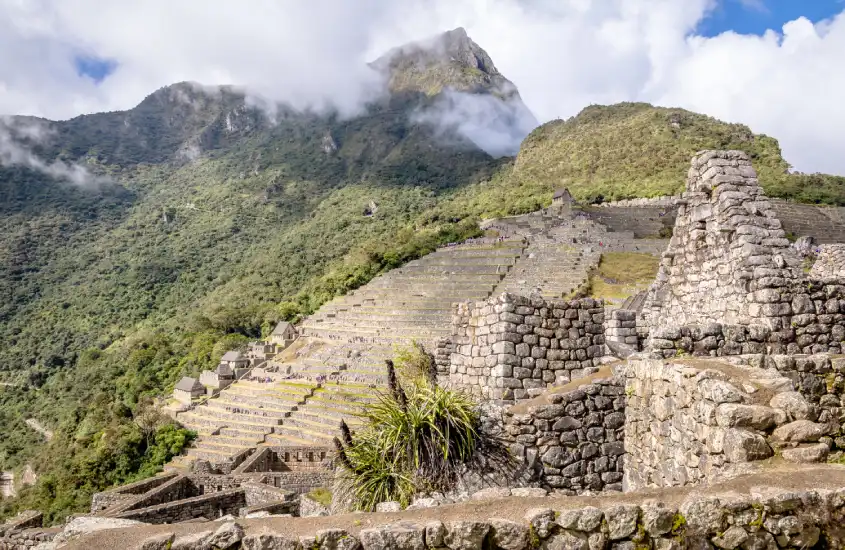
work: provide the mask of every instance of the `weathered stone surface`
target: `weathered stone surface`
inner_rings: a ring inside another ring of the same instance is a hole
[[[814,409],[810,404],[799,392],[791,391],[787,391],[775,395],[770,402],[770,407],[781,409],[785,411],[789,420],[815,420]]]
[[[250,534],[244,537],[241,544],[244,550],[301,550],[300,541],[280,534],[270,533],[261,533],[259,534]]]
[[[786,448],[781,451],[783,459],[789,462],[800,463],[814,463],[826,461],[829,453],[829,448],[827,444],[823,443],[817,443],[819,444],[804,445],[794,448]]]
[[[677,511],[673,509],[655,505],[646,505],[642,507],[642,521],[644,529],[653,537],[663,535],[670,532],[672,530]]]
[[[342,529],[325,529],[316,532],[315,542],[320,550],[358,550],[361,545],[357,538],[350,536],[348,532]]]
[[[444,538],[445,545],[452,550],[481,550],[484,540],[491,528],[488,523],[475,521],[451,521],[446,523],[446,534]]]
[[[605,511],[605,519],[607,523],[608,531],[608,537],[612,540],[618,540],[628,537],[636,531],[640,510],[639,506],[625,505],[618,505],[612,507]]]
[[[402,509],[401,503],[393,501],[387,502],[381,502],[376,505],[376,512],[391,513],[400,512]]]
[[[175,533],[163,533],[161,534],[152,536],[144,540],[139,546],[139,550],[169,550],[175,538]]]
[[[542,550],[590,550],[588,538],[582,534],[569,531],[563,531],[555,534],[543,542],[541,546]]]
[[[211,550],[211,546],[208,542],[215,532],[209,530],[198,533],[183,535],[176,537],[172,545],[170,550]]]
[[[604,514],[600,509],[593,507],[586,507],[578,509],[561,511],[556,522],[565,529],[588,532],[594,530],[601,524]]]
[[[716,419],[719,426],[726,428],[748,428],[756,430],[767,430],[775,425],[776,411],[770,407],[758,405],[749,405],[730,403],[717,406]]]
[[[729,462],[736,463],[749,462],[768,458],[774,454],[765,437],[755,433],[737,429],[729,429],[725,431],[724,441],[725,457]]]
[[[232,522],[227,522],[220,526],[213,534],[208,541],[211,546],[222,549],[226,549],[234,547],[240,543],[244,536],[244,530],[238,523]]]
[[[775,429],[772,435],[772,439],[776,441],[801,443],[804,442],[815,442],[828,433],[829,429],[826,425],[815,423],[808,420],[796,420],[796,421],[786,424]]]
[[[541,539],[548,537],[555,524],[555,514],[554,510],[547,508],[533,508],[526,512],[524,519],[529,525],[533,532]]]
[[[528,529],[524,524],[502,519],[491,519],[491,541],[495,547],[504,550],[522,550],[529,546],[529,533]]]
[[[732,550],[743,544],[748,538],[748,534],[742,527],[736,526],[732,526],[725,531],[722,535],[715,537],[711,539],[714,545],[724,550]]]
[[[359,537],[363,550],[425,550],[425,528],[407,523],[360,530]]]

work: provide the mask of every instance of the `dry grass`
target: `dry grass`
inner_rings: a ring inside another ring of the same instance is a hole
[[[609,302],[623,300],[643,290],[647,289],[656,276],[659,265],[659,258],[649,254],[621,252],[610,252],[603,254],[597,269],[593,273],[590,278],[590,295],[595,298],[602,298]]]

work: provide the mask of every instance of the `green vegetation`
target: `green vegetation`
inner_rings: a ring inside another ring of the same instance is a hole
[[[308,497],[322,505],[328,508],[332,505],[332,493],[330,489],[324,488],[318,488],[307,493]]]
[[[682,191],[692,155],[703,149],[740,149],[750,154],[762,185],[770,196],[788,198],[803,202],[844,205],[845,201],[845,177],[823,175],[788,174],[789,165],[783,158],[777,141],[771,137],[753,134],[748,127],[740,124],[727,124],[712,118],[680,109],[661,108],[641,103],[625,103],[611,106],[590,106],[573,118],[549,122],[539,127],[524,141],[509,179],[516,188],[514,194],[526,200],[532,196],[550,195],[555,188],[567,187],[577,199],[588,201],[610,200],[675,194]]]
[[[603,254],[597,268],[590,274],[590,295],[595,298],[602,298],[608,301],[616,301],[623,300],[643,290],[647,289],[656,276],[659,265],[660,259],[652,255],[642,253],[611,252]]]
[[[356,509],[372,511],[379,502],[396,501],[405,506],[409,504],[415,494],[426,491],[447,491],[453,486],[461,466],[472,460],[479,446],[478,424],[479,418],[475,403],[464,394],[440,388],[425,378],[419,378],[403,386],[398,382],[392,363],[388,365],[391,393],[382,396],[377,403],[367,406],[363,414],[366,421],[363,430],[353,435],[346,426],[342,425],[344,441],[335,438],[335,443],[343,470],[343,479]]]
[[[411,346],[407,347],[400,346],[396,346],[394,354],[395,358],[395,365],[401,381],[410,381],[425,378],[436,380],[436,369],[433,356],[425,350],[423,346],[416,341],[412,341]]]
[[[31,463],[41,480],[17,500],[3,503],[0,516],[27,505],[46,510],[51,521],[87,508],[89,493],[151,473],[179,441],[137,436],[145,400],[166,396],[180,377],[214,367],[222,353],[266,333],[279,319],[297,320],[333,298],[366,283],[378,274],[435,250],[438,245],[480,235],[479,219],[528,212],[549,204],[552,190],[566,184],[579,199],[620,198],[672,193],[681,187],[691,154],[702,148],[735,147],[751,152],[765,189],[779,197],[842,204],[843,178],[788,175],[776,140],[685,111],[630,104],[588,108],[576,118],[542,125],[525,142],[517,159],[493,159],[462,138],[415,122],[412,115],[437,99],[416,88],[396,93],[353,118],[280,109],[273,119],[245,105],[243,96],[228,88],[209,95],[186,83],[159,90],[131,111],[99,114],[48,125],[54,133],[32,149],[46,158],[79,163],[111,182],[79,187],[22,167],[0,167],[0,384],[0,409],[0,470],[15,470]],[[24,423],[34,417],[56,433],[49,445]],[[434,76],[449,84],[450,70]],[[461,78],[483,76],[466,70]],[[366,216],[371,201],[379,207]]]
[[[99,423],[89,415],[77,419],[77,430],[73,433],[59,432],[40,455],[36,468],[42,472],[34,486],[22,488],[18,498],[0,500],[0,516],[11,516],[25,509],[38,509],[44,511],[47,524],[61,521],[70,513],[89,508],[92,493],[101,489],[127,483],[151,476],[160,471],[162,466],[181,451],[197,435],[179,427],[162,416],[150,402],[144,402],[134,416],[126,409],[115,415],[103,408],[103,403],[91,403],[91,409],[103,417]]]

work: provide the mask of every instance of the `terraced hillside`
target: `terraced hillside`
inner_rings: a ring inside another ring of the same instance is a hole
[[[397,345],[406,346],[415,340],[431,350],[437,338],[449,335],[453,302],[484,300],[494,293],[509,292],[527,294],[538,292],[548,298],[565,296],[587,281],[590,270],[598,264],[603,251],[638,251],[657,255],[665,248],[666,240],[635,239],[632,231],[612,231],[584,215],[561,217],[557,211],[547,210],[533,214],[496,220],[484,224],[488,237],[446,247],[374,279],[371,283],[329,303],[302,323],[296,349],[270,362],[261,370],[260,381],[241,380],[204,404],[177,415],[179,422],[198,431],[200,438],[184,457],[178,457],[172,466],[182,466],[197,458],[219,463],[231,461],[247,449],[261,445],[284,447],[329,447],[342,418],[354,428],[358,421],[356,414],[365,403],[374,402],[386,382],[385,360],[395,355]]]

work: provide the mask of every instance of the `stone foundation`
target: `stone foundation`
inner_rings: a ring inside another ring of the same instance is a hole
[[[820,462],[825,460],[842,425],[841,389],[845,360],[832,361],[829,356],[802,357],[757,355],[738,359],[735,364],[697,359],[672,361],[635,357],[627,365],[625,440],[626,457],[624,475],[625,491],[641,488],[708,484],[751,471],[756,462],[773,456],[780,449],[784,460],[794,462]]]

